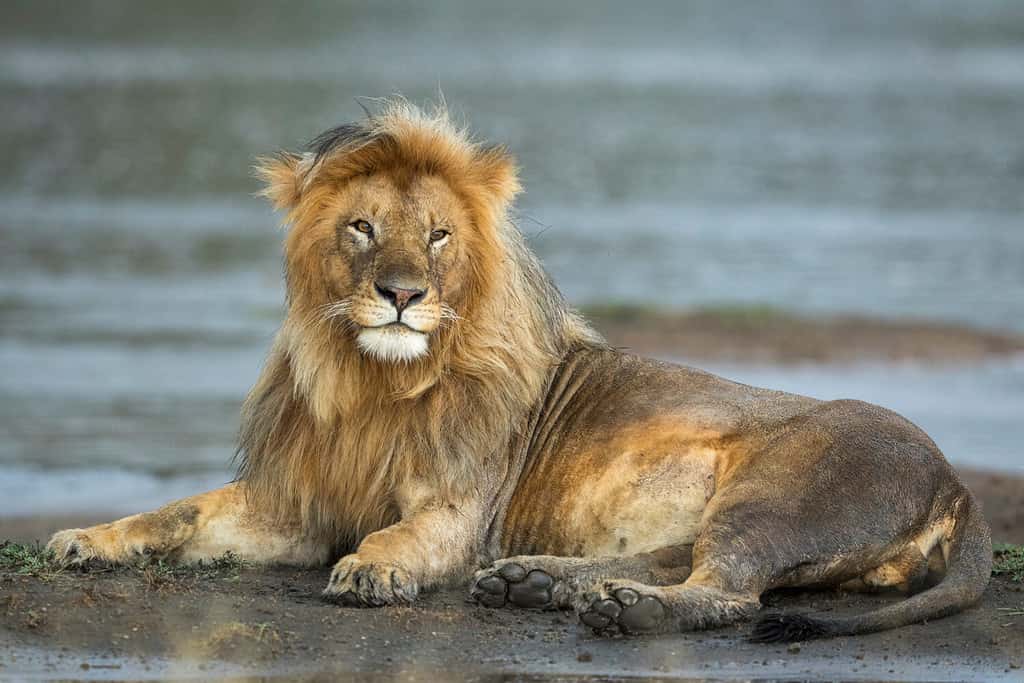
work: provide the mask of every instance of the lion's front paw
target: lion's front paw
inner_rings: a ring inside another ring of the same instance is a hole
[[[365,562],[356,555],[349,555],[341,559],[334,567],[328,585],[323,594],[326,599],[348,606],[372,607],[410,604],[417,597],[418,589],[416,581],[406,570],[395,564],[380,562]]]
[[[121,535],[110,530],[108,525],[86,529],[69,529],[55,533],[48,542],[46,548],[53,553],[55,561],[64,565],[83,565],[92,561],[114,563],[129,563],[148,560],[155,554],[150,547],[125,543]]]
[[[55,533],[47,544],[46,549],[53,553],[55,561],[63,565],[82,564],[96,557],[97,553],[90,540],[86,531],[82,529],[69,529]]]

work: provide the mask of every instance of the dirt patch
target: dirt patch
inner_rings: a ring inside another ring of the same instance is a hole
[[[900,319],[889,320],[854,316],[811,318],[764,306],[726,306],[679,313],[626,305],[586,306],[584,313],[613,345],[645,354],[678,357],[693,360],[773,364],[807,362],[847,363],[871,360],[886,361],[913,361],[944,363],[965,362],[1024,352],[1024,335],[1008,332],[981,330],[958,324]]]

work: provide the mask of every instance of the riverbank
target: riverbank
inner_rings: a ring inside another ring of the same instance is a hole
[[[905,319],[890,319],[848,315],[810,317],[763,305],[706,307],[680,312],[629,305],[608,304],[583,307],[583,312],[613,345],[648,355],[665,355],[697,361],[761,364],[889,362],[965,363],[1024,353],[1024,335],[1013,332],[984,329],[956,323]]]

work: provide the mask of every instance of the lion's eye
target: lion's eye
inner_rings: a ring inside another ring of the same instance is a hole
[[[438,242],[446,238],[450,233],[449,231],[442,229],[435,229],[430,232],[430,242]]]
[[[365,235],[372,236],[374,231],[373,226],[368,222],[364,220],[357,220],[349,224],[349,227]]]

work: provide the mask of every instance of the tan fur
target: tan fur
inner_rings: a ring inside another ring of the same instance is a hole
[[[198,560],[229,550],[258,561],[317,564],[339,555],[325,593],[331,599],[362,606],[407,603],[422,589],[444,584],[505,556],[476,575],[472,595],[484,605],[576,606],[588,626],[629,632],[711,627],[751,616],[763,591],[781,586],[838,585],[855,579],[872,588],[909,584],[926,569],[924,560],[941,554],[949,571],[941,585],[894,606],[845,620],[772,622],[758,632],[766,639],[871,631],[950,613],[976,600],[987,582],[991,540],[976,503],[925,433],[892,412],[857,401],[828,402],[739,384],[690,368],[647,360],[612,350],[562,299],[506,214],[520,187],[513,160],[504,149],[477,144],[441,110],[427,114],[398,99],[367,120],[324,133],[306,154],[284,153],[259,164],[267,195],[286,215],[287,313],[262,372],[243,406],[237,483],[107,525],[58,533],[49,545],[65,561],[127,561],[143,555]]]

